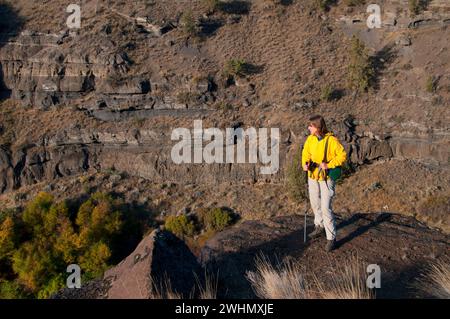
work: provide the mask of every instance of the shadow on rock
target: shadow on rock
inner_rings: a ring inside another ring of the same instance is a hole
[[[230,14],[248,14],[250,10],[251,4],[251,3],[247,1],[235,0],[231,0],[233,1],[225,2],[221,2],[219,6],[219,9],[223,12]]]
[[[338,230],[343,228],[348,225],[350,225],[362,220],[366,220],[369,222],[364,225],[359,227],[345,237],[337,241],[336,246],[337,249],[359,236],[365,233],[370,229],[377,226],[382,223],[390,220],[392,215],[388,213],[383,213],[378,215],[376,219],[372,221],[368,219],[361,214],[354,214],[351,218],[340,223],[337,227]]]
[[[409,265],[401,268],[394,272],[392,271],[382,274],[382,280],[381,284],[382,289],[377,289],[376,296],[377,299],[402,299],[432,297],[430,296],[426,296],[425,292],[420,290],[420,284],[418,280],[421,276],[425,265],[419,262],[413,265]]]

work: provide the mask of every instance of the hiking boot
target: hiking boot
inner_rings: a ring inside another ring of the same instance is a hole
[[[327,240],[327,243],[325,249],[328,252],[330,252],[336,248],[336,240],[334,239],[332,240]]]
[[[321,236],[325,234],[325,232],[324,227],[316,226],[315,225],[313,232],[310,233],[309,236],[310,239],[316,238]]]

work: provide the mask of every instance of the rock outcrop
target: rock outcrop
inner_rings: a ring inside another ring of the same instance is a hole
[[[291,141],[279,143],[280,163],[279,171],[272,175],[260,175],[260,168],[265,165],[261,163],[204,164],[174,164],[171,158],[171,149],[175,142],[170,139],[170,131],[135,129],[113,132],[89,131],[81,129],[69,129],[52,136],[45,137],[36,143],[25,145],[18,149],[12,149],[6,145],[0,146],[0,192],[16,189],[22,186],[78,174],[94,169],[100,170],[113,168],[131,175],[147,178],[158,182],[181,181],[211,184],[232,181],[250,182],[265,181],[283,181],[286,166],[290,161],[294,145],[302,145],[305,136],[298,136]],[[341,141],[347,151],[349,162],[356,166],[392,158],[404,158],[416,160],[435,165],[447,165],[449,156],[450,135],[444,131],[412,133],[408,135],[406,131],[400,133],[382,134],[360,131],[347,119],[341,123],[335,123],[335,134]],[[281,131],[281,140],[290,133]]]
[[[156,293],[169,289],[175,293],[187,297],[194,292],[197,284],[196,277],[201,278],[201,267],[194,256],[184,242],[168,232],[155,230],[141,241],[133,252],[116,266],[105,272],[103,278],[82,284],[82,289],[64,289],[56,294],[53,298],[60,299],[145,299],[154,298]]]
[[[81,109],[93,112],[100,110],[107,110],[112,113],[128,110],[173,110],[190,108],[195,109],[203,108],[202,104],[214,100],[211,90],[213,84],[209,78],[201,79],[194,83],[181,79],[177,82],[170,82],[164,77],[154,75],[150,78],[147,74],[130,74],[130,68],[133,63],[125,51],[115,47],[107,37],[96,36],[95,40],[102,50],[84,49],[80,47],[74,50],[65,43],[90,41],[93,39],[84,39],[75,33],[64,30],[57,34],[45,34],[29,31],[24,31],[12,38],[2,35],[4,43],[0,51],[1,76],[3,85],[0,89],[11,91],[10,96],[25,107],[37,107],[45,110],[57,106],[77,106]],[[185,86],[187,91],[179,92]]]
[[[133,298],[146,299],[152,297],[152,284],[159,289],[164,290],[166,284],[170,283],[171,290],[186,297],[192,292],[196,284],[195,277],[201,274],[201,268],[196,259],[184,242],[168,232],[154,231],[152,234],[143,239],[134,252],[119,264],[105,273],[104,278],[111,281],[111,287],[108,291],[108,298],[113,299],[128,299]]]
[[[219,271],[219,298],[254,298],[255,294],[246,278],[246,271],[254,271],[256,258],[263,256],[275,266],[287,258],[304,268],[306,277],[314,272],[321,280],[326,281],[328,274],[348,266],[349,260],[356,254],[365,268],[370,264],[378,264],[382,272],[382,282],[381,289],[377,289],[376,294],[378,298],[405,298],[418,297],[411,285],[419,278],[426,265],[440,258],[448,258],[449,237],[429,228],[411,218],[389,213],[375,213],[371,214],[355,214],[350,217],[337,217],[337,251],[327,254],[324,249],[326,241],[324,238],[304,241],[304,217],[299,215],[278,217],[259,221],[246,221],[222,232],[206,242],[201,252],[201,263],[213,273]],[[310,215],[307,222],[308,233],[313,230],[313,222]]]
[[[401,39],[412,29],[416,30],[433,27],[444,27],[450,25],[450,15],[448,11],[449,5],[445,0],[432,1],[427,5],[427,9],[419,14],[412,14],[407,10],[401,10],[400,8],[404,9],[409,8],[409,4],[408,0],[383,0],[375,3],[381,7],[380,18],[380,29],[370,29],[367,27],[368,13],[362,13],[352,14],[351,12],[339,18],[338,21],[344,31],[349,34],[354,34],[358,33],[361,38],[365,41],[368,46],[378,48],[382,45],[382,38],[381,34],[388,33],[395,39],[408,46],[410,42],[405,42]],[[372,10],[370,13],[374,13]]]

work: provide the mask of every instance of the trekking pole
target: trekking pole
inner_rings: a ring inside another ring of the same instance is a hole
[[[307,218],[308,208],[307,208],[304,214],[304,243],[306,243],[307,239],[307,234],[306,236],[307,230]],[[308,171],[305,172],[306,179],[305,177],[306,183],[306,199],[309,200],[308,187]]]
[[[306,243],[306,238],[307,240],[306,236],[306,232],[307,226],[306,228],[307,218],[307,211],[305,211],[304,218],[304,243]]]

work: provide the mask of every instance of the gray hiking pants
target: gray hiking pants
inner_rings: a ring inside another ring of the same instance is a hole
[[[309,178],[308,179],[308,184],[310,201],[311,205],[314,215],[314,222],[315,226],[325,227],[326,236],[327,240],[332,240],[336,238],[336,231],[335,218],[332,209],[331,205],[332,199],[335,194],[335,182],[329,178],[327,182],[323,181],[319,181]]]

